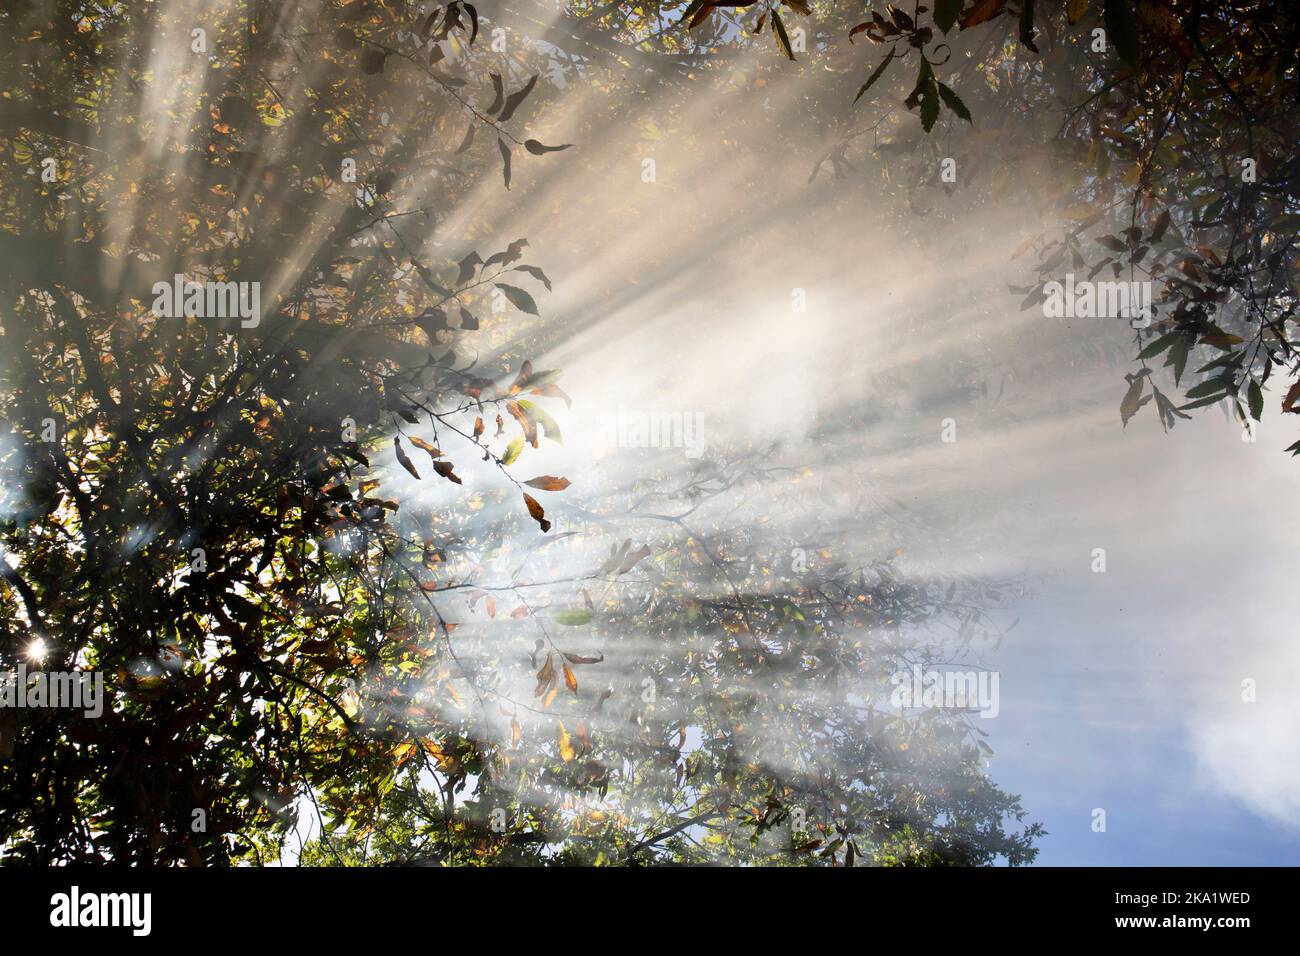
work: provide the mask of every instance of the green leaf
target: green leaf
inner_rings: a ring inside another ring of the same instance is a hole
[[[584,609],[569,609],[556,612],[553,616],[553,619],[556,623],[567,626],[579,626],[584,625],[590,622],[593,616],[591,611]]]
[[[938,88],[944,103],[960,118],[965,120],[969,123],[973,123],[971,113],[963,102],[953,90],[940,81]]]
[[[923,130],[928,133],[931,131],[939,115],[939,99],[931,94],[924,97],[921,104],[921,118]]]
[[[887,56],[881,63],[872,73],[866,82],[859,90],[853,102],[856,103],[870,87],[876,83],[895,56],[895,51],[891,48]]]
[[[510,185],[511,177],[511,153],[503,138],[498,137],[498,141],[499,151],[502,158],[504,187],[508,190]]]
[[[1214,378],[1203,382],[1193,387],[1186,392],[1185,397],[1193,399],[1215,394],[1226,394],[1227,388],[1223,380],[1218,378]]]
[[[691,22],[700,11],[711,0],[694,0],[687,8],[680,19],[680,22],[692,25]]]
[[[524,142],[525,149],[532,155],[542,155],[553,152],[566,150],[572,147],[572,144],[566,144],[558,146],[548,146],[535,139],[529,139]]]
[[[773,9],[772,14],[773,30],[777,37],[780,46],[785,54],[792,62],[795,58],[787,32],[779,13]]]
[[[517,108],[527,97],[537,83],[540,74],[534,74],[525,85],[507,98],[498,121],[503,122],[510,120]]]
[[[501,283],[496,283],[497,287],[503,292],[512,305],[521,311],[535,315],[539,315],[538,309],[532,296],[522,288]]]
[[[1177,409],[1173,402],[1152,384],[1153,391],[1159,415],[1166,432],[1174,427],[1178,418],[1190,419],[1190,416]]]
[[[1019,38],[1022,44],[1035,53],[1039,52],[1033,41],[1034,0],[1022,0],[1022,7],[1019,22]]]
[[[558,425],[550,414],[538,405],[528,400],[520,399],[518,404],[528,415],[532,419],[544,429],[547,438],[559,444],[563,444],[561,431]]]
[[[542,269],[538,267],[529,265],[519,265],[510,271],[523,271],[542,282],[547,290],[551,291],[552,287],[551,282]]]
[[[1225,397],[1226,393],[1219,393],[1202,399],[1179,406],[1180,410],[1188,410],[1216,403]]]
[[[933,20],[936,26],[945,34],[956,24],[964,4],[964,0],[937,0],[934,6]]]
[[[509,466],[513,464],[518,458],[522,451],[524,444],[524,437],[520,435],[510,441],[504,454],[501,460],[503,465]]]
[[[1248,398],[1250,413],[1253,418],[1257,421],[1261,420],[1264,402],[1262,390],[1258,382],[1252,379],[1248,388]]]
[[[1181,333],[1173,331],[1155,339],[1139,352],[1137,359],[1144,360],[1153,358],[1171,346],[1174,345]]]
[[[1206,329],[1199,340],[1201,344],[1207,344],[1226,352],[1231,351],[1231,346],[1239,344],[1243,341],[1242,337],[1226,332],[1216,322],[1206,322]]]
[[[470,14],[472,30],[468,43],[472,46],[477,36],[479,29],[479,21],[476,7],[468,3],[464,3],[463,7]]]
[[[1104,23],[1108,38],[1114,45],[1121,59],[1134,70],[1138,68],[1140,61],[1140,40],[1133,11],[1128,0],[1105,0],[1104,9]]]
[[[1191,337],[1186,335],[1180,335],[1170,352],[1165,364],[1172,367],[1174,371],[1176,384],[1180,384],[1181,376],[1184,372],[1191,352],[1193,341]]]
[[[940,103],[936,88],[936,81],[931,66],[927,60],[922,59],[922,63],[915,92],[920,96],[920,113],[922,125],[925,132],[930,133],[939,115]]]

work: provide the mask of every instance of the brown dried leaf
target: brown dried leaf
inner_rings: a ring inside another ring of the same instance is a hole
[[[454,474],[454,467],[451,462],[443,461],[434,461],[433,465],[436,473],[440,476],[457,484],[463,484],[461,478]]]
[[[545,519],[544,515],[545,513],[542,507],[536,500],[526,493],[523,496],[527,507],[532,518],[538,522],[543,533],[548,532],[551,527],[551,522]]]
[[[544,664],[537,674],[537,683],[534,693],[534,697],[539,697],[544,693],[554,679],[554,672],[552,656],[548,653]]]
[[[571,485],[569,480],[561,477],[543,475],[526,481],[523,483],[539,490],[556,492],[562,491]]]
[[[974,7],[959,20],[959,24],[962,31],[990,20],[1004,9],[1006,5],[1006,0],[978,0]]]
[[[401,445],[400,439],[395,436],[393,441],[397,460],[401,466],[417,480],[421,480],[421,477],[414,465],[405,452]]]
[[[1300,414],[1300,408],[1297,408],[1297,403],[1300,402],[1300,380],[1297,380],[1289,389],[1283,401],[1282,406],[1283,412],[1294,413]]]
[[[509,401],[507,405],[507,410],[520,424],[523,429],[526,440],[535,448],[538,448],[539,436],[537,425],[522,407],[516,401]]]

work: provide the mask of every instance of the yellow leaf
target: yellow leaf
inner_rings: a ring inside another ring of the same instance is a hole
[[[524,437],[518,436],[511,440],[501,460],[502,464],[508,466],[514,463],[518,458],[524,446]]]
[[[406,741],[398,745],[394,751],[394,755],[397,759],[396,766],[400,768],[415,752],[416,746],[414,742],[410,741]]]
[[[575,756],[575,751],[572,745],[571,739],[562,722],[559,722],[559,741],[558,741],[560,756],[565,763],[572,762]]]

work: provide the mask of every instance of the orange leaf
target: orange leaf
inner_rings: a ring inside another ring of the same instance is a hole
[[[526,481],[523,483],[529,486],[544,491],[561,491],[570,486],[569,480],[563,477],[544,475]]]
[[[552,383],[547,383],[530,389],[530,393],[550,397],[558,397],[563,399],[570,408],[572,405],[572,400],[559,386]]]
[[[441,456],[441,450],[418,436],[407,436],[408,441],[413,445],[429,453],[431,457],[436,458]]]
[[[537,425],[520,405],[514,401],[508,401],[507,410],[521,425],[526,439],[534,448],[538,448],[539,436]]]
[[[959,20],[960,28],[964,30],[988,21],[1002,11],[1006,5],[1006,0],[978,0],[975,6],[963,17]]]
[[[1284,399],[1282,405],[1282,411],[1287,412],[1296,413],[1300,414],[1300,409],[1297,408],[1297,402],[1300,402],[1300,380],[1298,380],[1291,386]]]

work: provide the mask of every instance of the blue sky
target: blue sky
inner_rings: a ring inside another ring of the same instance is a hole
[[[1128,689],[1140,694],[1139,685],[1104,665],[1085,670],[1042,646],[1015,648],[1015,660],[1002,665],[1002,709],[994,734],[997,750],[991,771],[1001,787],[1019,794],[1032,819],[1042,821],[1049,833],[1040,843],[1039,865],[1294,865],[1300,862],[1300,829],[1278,823],[1213,784],[1177,711],[1151,712],[1144,721],[1125,722],[1094,719],[1098,707],[1121,711],[1135,702],[1120,700]],[[1079,632],[1098,620],[1051,610],[1061,596],[1050,590],[1024,612],[1017,634],[1054,632],[1062,643],[1084,644]],[[1106,833],[1092,832],[1092,810],[1098,806],[1107,810]],[[1123,614],[1117,608],[1092,606],[1093,614]]]
[[[1014,609],[1022,621],[990,663],[1001,670],[1001,713],[990,728],[998,753],[990,769],[1001,786],[1022,795],[1024,804],[1047,828],[1038,863],[1049,865],[1290,865],[1300,864],[1300,821],[1297,817],[1297,657],[1290,614],[1295,463],[1278,451],[1284,423],[1266,414],[1257,443],[1242,443],[1239,430],[1216,413],[1164,435],[1139,420],[1096,439],[1102,446],[1088,453],[1098,470],[1060,474],[1030,506],[1042,531],[1023,556],[1046,574],[1034,598]],[[1107,571],[1094,574],[1090,560],[1093,546],[1106,546]],[[1092,832],[1092,810],[1106,809],[1106,833]],[[1241,680],[1256,681],[1256,702],[1242,701]],[[1003,541],[1009,551],[1027,543],[1013,531]]]

